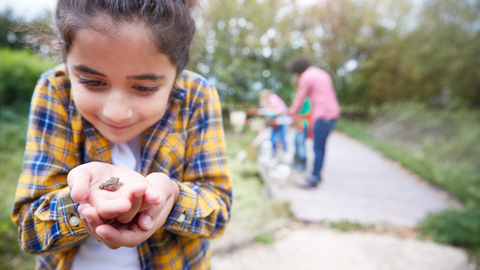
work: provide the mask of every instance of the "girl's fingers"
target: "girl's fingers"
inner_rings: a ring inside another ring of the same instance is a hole
[[[153,203],[145,203],[145,201],[144,201],[141,206],[139,210],[138,209],[138,213],[142,212],[148,209],[154,205]]]
[[[148,187],[146,183],[138,182],[128,185],[124,190],[122,194],[124,198],[130,200],[130,208],[126,211],[119,214],[115,219],[122,223],[127,223],[131,221],[135,216],[138,212],[142,205],[144,199],[144,195]]]
[[[156,224],[164,224],[174,205],[174,195],[167,197],[165,201],[162,201],[161,205],[151,207],[147,210],[143,212],[139,213],[139,217],[138,218],[137,223],[140,229],[147,231],[151,229]]]
[[[77,212],[79,213],[80,217],[84,218],[83,217],[82,214],[83,210],[87,208],[92,207],[90,204],[84,202],[84,203],[79,204],[79,206],[77,208]]]
[[[76,202],[81,202],[85,200],[88,196],[90,192],[91,181],[93,181],[95,177],[104,177],[111,174],[111,165],[103,163],[97,162],[91,162],[76,167],[69,172],[67,176],[67,182],[69,187],[70,187],[72,199]]]
[[[161,201],[160,194],[152,188],[150,187],[145,193],[143,198],[143,202],[138,212],[142,212],[148,209],[153,205],[157,205],[161,204]]]
[[[152,234],[139,229],[137,225],[133,225],[128,229],[117,229],[108,224],[104,224],[96,228],[95,232],[106,241],[114,245],[122,246],[127,247],[135,247],[139,244],[147,239]]]
[[[156,204],[156,205],[160,204],[160,194],[152,188],[150,186],[145,193],[144,200],[145,203],[150,204]]]
[[[120,215],[127,212],[131,209],[132,205],[131,201],[129,199],[125,198],[116,198],[118,199],[108,200],[109,199],[99,200],[99,201],[96,205],[96,210],[101,218],[105,220],[114,219],[118,217]]]
[[[126,212],[119,215],[115,218],[118,221],[122,223],[127,223],[131,221],[135,216],[138,212],[142,205],[144,194],[144,192],[136,192],[138,193],[133,193],[130,195],[131,209]]]
[[[71,171],[67,176],[67,181],[71,191],[70,193],[72,198],[76,202],[82,202],[88,197],[90,189],[90,182],[91,176],[88,170],[81,166],[78,166]]]
[[[98,216],[97,212],[96,212],[95,208],[91,207],[85,207],[85,209],[83,209],[82,216],[82,221],[84,222],[84,226],[87,231],[91,235],[95,238],[100,242],[101,242],[111,249],[118,249],[120,246],[111,243],[97,234],[95,231],[98,226],[101,226],[105,224],[104,220]]]
[[[82,218],[86,220],[89,227],[92,228],[96,228],[96,227],[105,223],[104,219],[101,218],[94,207],[86,207],[82,212]]]
[[[158,216],[161,212],[161,210],[160,206],[154,206],[145,211],[140,213],[137,221],[138,227],[144,231],[147,231],[151,229],[154,225],[154,218]]]

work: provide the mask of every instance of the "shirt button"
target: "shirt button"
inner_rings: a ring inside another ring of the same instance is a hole
[[[185,214],[182,213],[177,219],[177,222],[182,223],[184,222],[186,217]]]
[[[75,226],[75,227],[79,225],[79,218],[75,216],[72,216],[69,220],[70,225]]]

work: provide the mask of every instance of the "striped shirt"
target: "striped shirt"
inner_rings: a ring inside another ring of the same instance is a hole
[[[219,98],[215,88],[206,80],[193,72],[183,71],[174,84],[167,109],[162,119],[141,134],[141,172],[144,176],[153,172],[163,172],[180,185],[180,195],[165,224],[137,248],[141,269],[210,269],[209,239],[221,236],[229,219],[232,196],[231,190],[232,184],[226,162],[226,150]],[[75,253],[89,234],[78,220],[77,203],[72,201],[66,179],[68,172],[80,164],[95,161],[111,163],[111,155],[109,143],[91,124],[81,117],[70,92],[70,79],[63,64],[43,74],[38,82],[32,97],[24,162],[15,197],[12,219],[18,226],[18,239],[22,249],[26,252],[38,255],[36,269],[69,269]]]

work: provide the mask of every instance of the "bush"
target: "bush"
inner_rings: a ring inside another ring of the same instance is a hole
[[[459,246],[475,248],[480,247],[480,210],[480,205],[474,203],[470,203],[461,209],[451,209],[440,212],[439,213],[431,214],[419,224],[420,229],[424,234],[429,236],[437,242]]]
[[[21,50],[12,50],[8,48],[0,48],[0,57],[1,61],[0,70],[0,107],[2,108],[9,107],[22,110],[26,110],[28,108],[35,85],[40,75],[47,70],[54,67],[57,64],[49,60],[44,59],[27,49]]]
[[[0,151],[5,152],[15,150],[20,148],[24,148],[26,143],[26,139],[28,116],[26,113],[17,113],[12,110],[8,108],[2,108],[0,111]]]
[[[20,115],[9,108],[0,108],[0,182],[2,187],[0,190],[0,255],[0,270],[15,269],[23,270],[24,269],[34,269],[35,263],[35,257],[27,254],[20,250],[20,246],[17,243],[17,228],[12,221],[10,217],[18,179],[22,166],[22,159],[25,147],[27,124],[27,114]]]

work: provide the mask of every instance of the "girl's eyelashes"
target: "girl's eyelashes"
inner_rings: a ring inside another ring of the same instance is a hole
[[[150,87],[140,86],[134,86],[133,88],[142,93],[142,94],[146,94],[157,91],[159,90],[159,86]]]
[[[101,87],[99,86],[107,85],[104,82],[95,80],[91,80],[80,78],[79,79],[79,83],[80,83],[90,88]]]
[[[107,85],[105,82],[97,80],[93,80],[85,79],[80,77],[79,79],[79,83],[82,84],[91,89],[96,89]],[[133,88],[141,94],[146,95],[159,90],[159,86],[150,87],[142,86],[133,86]]]

